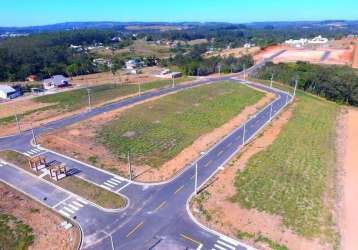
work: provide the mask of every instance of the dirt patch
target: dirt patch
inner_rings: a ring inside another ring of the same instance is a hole
[[[70,250],[77,249],[80,237],[79,231],[74,227],[68,230],[63,229],[60,224],[63,220],[62,218],[24,195],[1,183],[0,184],[0,195],[1,201],[0,206],[0,210],[12,215],[16,217],[32,228],[35,238],[33,245],[29,249],[41,249],[58,250],[56,249]]]
[[[356,69],[358,69],[358,45],[355,45],[354,49],[353,62],[352,67]]]
[[[114,75],[110,72],[97,73],[73,77],[71,81],[71,84],[79,86],[92,86],[106,84],[111,83],[111,84],[115,83],[130,84],[130,83],[147,82],[158,80],[159,78],[155,77],[154,74],[159,74],[163,69],[159,67],[148,67],[141,70],[141,74],[128,74],[123,71],[119,71]]]
[[[15,115],[15,113],[20,114],[29,111],[37,109],[51,105],[51,104],[42,103],[36,102],[30,99],[24,99],[24,100],[4,102],[5,103],[0,104],[0,118],[2,118]]]
[[[127,164],[120,161],[114,156],[102,145],[96,142],[95,138],[96,130],[104,124],[109,121],[120,115],[126,109],[121,109],[97,116],[81,123],[70,126],[66,128],[44,136],[40,139],[40,143],[44,146],[73,157],[80,160],[87,162],[89,158],[94,156],[98,158],[97,166],[113,171],[127,177]],[[212,145],[242,123],[248,116],[253,114],[259,109],[273,99],[273,94],[268,94],[254,105],[246,108],[237,116],[221,127],[216,129],[211,132],[200,137],[189,147],[184,150],[171,160],[167,162],[159,169],[155,169],[148,166],[133,166],[134,175],[137,181],[148,182],[156,182],[166,180],[173,176],[187,164],[199,156],[201,152],[206,150]],[[81,131],[80,135],[76,135],[77,131]]]
[[[237,172],[245,168],[247,162],[252,156],[268,147],[276,139],[283,127],[292,116],[293,107],[291,106],[278,117],[257,139],[247,146],[245,150],[237,157],[222,171],[214,178],[213,183],[205,191],[209,192],[209,197],[200,204],[196,202],[192,204],[192,210],[194,214],[201,222],[209,227],[236,238],[239,230],[243,232],[248,232],[252,234],[260,234],[280,244],[285,245],[290,249],[328,249],[327,246],[321,246],[318,240],[309,240],[299,236],[290,230],[283,226],[282,221],[280,217],[252,209],[250,210],[242,208],[239,204],[231,202],[230,198],[236,194],[235,183],[235,177]],[[255,245],[260,249],[268,249],[260,245]],[[256,243],[251,240],[246,242],[252,245]],[[204,214],[212,214],[210,219]],[[208,211],[204,213],[201,211]]]
[[[223,50],[220,52],[210,53],[206,53],[206,57],[220,56],[221,57],[227,57],[231,56],[236,57],[241,57],[245,55],[249,55],[249,54],[253,56],[257,54],[261,51],[260,47],[245,48],[241,47],[242,48],[227,49]]]
[[[357,201],[358,193],[358,168],[357,164],[358,158],[357,152],[358,144],[358,133],[357,129],[358,123],[358,109],[354,108],[347,108],[346,112],[341,117],[337,131],[337,138],[340,138],[337,145],[337,154],[338,166],[341,172],[340,179],[340,186],[338,186],[340,193],[340,215],[339,222],[341,234],[341,249],[346,250],[358,249],[358,240],[357,236],[358,222],[358,199]]]

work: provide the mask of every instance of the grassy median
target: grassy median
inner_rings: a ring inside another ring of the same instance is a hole
[[[248,209],[253,208],[281,216],[285,225],[291,228],[299,234],[308,237],[322,237],[331,242],[336,242],[336,236],[332,214],[334,193],[335,157],[335,130],[338,105],[310,95],[304,94],[300,92],[291,119],[285,126],[272,145],[252,157],[243,171],[237,174],[236,181],[237,195],[232,199]]]
[[[97,131],[97,140],[101,143],[107,146],[110,151],[120,159],[125,159],[128,151],[130,151],[134,162],[140,164],[146,164],[152,167],[160,167],[162,164],[171,159],[191,144],[200,136],[211,131],[216,128],[221,126],[240,113],[246,106],[255,105],[265,94],[239,84],[231,82],[223,82],[214,84],[207,85],[183,91],[143,104],[134,107],[125,111],[117,118],[108,123]]]
[[[126,203],[125,199],[119,195],[115,194],[97,186],[74,176],[68,176],[65,178],[58,181],[53,180],[48,176],[46,176],[45,179],[63,188],[72,192],[105,208],[113,209],[120,208],[124,207]],[[40,174],[35,172],[31,170],[28,164],[28,157],[22,154],[13,151],[7,150],[9,151],[0,151],[0,158],[21,168],[33,174],[38,175]]]

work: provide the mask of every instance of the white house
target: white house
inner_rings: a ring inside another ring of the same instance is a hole
[[[65,77],[62,75],[55,75],[48,79],[45,79],[43,82],[44,89],[48,90],[51,89],[57,88],[61,88],[69,86],[69,80]]]
[[[6,85],[0,85],[0,98],[5,99],[13,99],[21,95],[21,91],[18,89],[14,89],[13,87]]]
[[[313,44],[324,44],[328,43],[328,39],[323,37],[320,35],[308,41],[308,43]]]
[[[126,62],[125,66],[127,70],[132,70],[138,68],[142,66],[142,62],[140,60],[136,59],[134,60],[130,60]]]

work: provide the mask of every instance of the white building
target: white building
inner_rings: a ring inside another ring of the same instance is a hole
[[[13,99],[21,95],[21,91],[15,89],[10,86],[6,85],[0,85],[0,98],[5,99]]]
[[[141,67],[143,64],[140,60],[136,59],[132,60],[130,60],[126,62],[125,66],[127,70],[131,70]]]
[[[303,47],[308,44],[308,39],[302,38],[297,40],[290,39],[286,41],[285,40],[285,44],[289,45],[290,46],[299,48]]]
[[[61,88],[69,86],[69,80],[65,77],[62,75],[55,75],[48,79],[45,79],[43,82],[44,89],[48,90],[57,88]]]
[[[324,44],[328,43],[328,39],[323,37],[320,35],[308,41],[309,44]]]

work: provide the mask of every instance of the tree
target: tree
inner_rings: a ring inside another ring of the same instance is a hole
[[[67,75],[71,76],[71,80],[73,76],[77,75],[79,68],[77,64],[70,64],[70,65],[66,67],[66,71]]]

